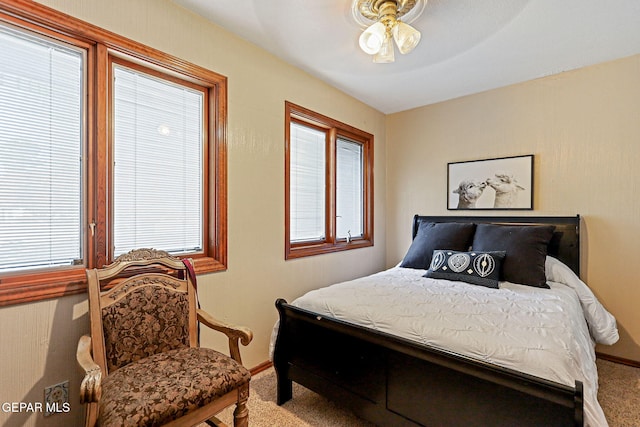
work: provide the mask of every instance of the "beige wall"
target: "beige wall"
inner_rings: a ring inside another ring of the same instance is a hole
[[[243,353],[245,364],[250,368],[266,360],[269,337],[276,315],[273,304],[276,297],[293,298],[312,288],[377,271],[398,261],[409,246],[412,214],[446,214],[446,162],[523,154],[536,154],[535,215],[583,215],[583,275],[600,299],[618,317],[622,338],[621,343],[601,351],[640,361],[640,325],[635,306],[640,296],[635,273],[627,266],[638,252],[640,204],[636,196],[640,179],[634,168],[640,153],[640,56],[388,116],[385,123],[385,116],[166,0],[41,0],[44,4],[227,76],[229,80],[229,270],[199,278],[201,306],[227,321],[247,325],[255,332],[255,339]],[[291,101],[375,134],[375,247],[284,262],[284,100]],[[85,295],[0,308],[0,402],[41,401],[44,387],[70,379],[72,413],[44,418],[40,415],[0,413],[0,426],[63,426],[80,424],[81,410],[76,397],[80,379],[74,356],[77,338],[88,331]],[[210,334],[203,334],[204,345],[221,344]]]
[[[228,322],[246,325],[254,331],[255,339],[243,352],[244,365],[253,367],[267,360],[269,336],[277,316],[274,304],[276,298],[283,297],[290,300],[313,288],[381,270],[385,264],[385,116],[369,107],[166,0],[82,0],[43,0],[42,3],[119,34],[212,70],[228,77],[228,200],[229,224],[228,271],[199,277],[199,290],[202,307]],[[285,99],[374,134],[375,206],[374,247],[284,262],[284,103]],[[82,410],[76,397],[81,379],[75,361],[75,346],[79,336],[89,330],[84,295],[0,309],[0,402],[41,402],[44,387],[70,379],[72,413],[44,418],[39,414],[6,414],[0,411],[0,425],[70,426],[80,424]],[[212,333],[203,333],[203,345],[226,345],[224,341],[213,338]]]
[[[530,154],[535,154],[534,209],[526,215],[582,215],[582,231],[582,277],[609,311],[617,317],[621,340],[612,347],[600,346],[598,351],[640,362],[640,280],[635,266],[640,248],[640,174],[638,167],[640,156],[640,55],[479,94],[391,115],[387,119],[387,267],[399,261],[410,244],[410,222],[413,214],[456,214],[446,209],[447,162]]]

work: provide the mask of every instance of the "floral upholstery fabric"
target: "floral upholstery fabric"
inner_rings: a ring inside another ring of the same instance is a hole
[[[158,286],[143,286],[132,291],[125,297],[116,303],[103,308],[102,312],[107,366],[109,373],[134,361],[159,353],[174,349],[188,347],[189,343],[188,315],[189,307],[186,293],[177,292]]]
[[[103,396],[99,403],[99,425],[103,427],[110,426],[134,426],[138,427],[162,425],[206,404],[236,388],[250,381],[250,374],[247,369],[229,357],[214,350],[203,348],[184,348],[158,354],[136,361],[108,375],[102,384]]]

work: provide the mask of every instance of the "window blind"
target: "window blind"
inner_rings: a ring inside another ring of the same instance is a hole
[[[290,129],[290,242],[325,240],[325,206],[326,184],[325,180],[326,168],[326,133],[297,123],[292,123]]]
[[[0,25],[0,272],[82,263],[83,186],[83,137],[84,51],[67,45],[6,26]]]
[[[113,251],[115,256],[136,248],[147,247],[164,250],[172,254],[201,252],[203,248],[203,126],[204,92],[146,74],[114,63],[113,75],[114,129]]]
[[[336,161],[336,211],[337,219],[336,223],[337,231],[336,236],[340,238],[360,237],[364,234],[363,227],[363,149],[361,144],[344,139],[338,138],[337,142]]]

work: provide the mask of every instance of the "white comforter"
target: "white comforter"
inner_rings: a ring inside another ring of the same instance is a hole
[[[499,290],[452,281],[423,278],[425,271],[397,267],[369,276],[312,291],[295,300],[292,304],[321,314],[444,349],[571,386],[579,379],[584,385],[585,415],[586,425],[594,427],[608,425],[597,399],[598,376],[595,362],[594,341],[611,345],[619,339],[615,318],[605,310],[586,285],[567,266],[548,256],[546,266],[548,283],[552,289],[543,289],[502,282]],[[272,339],[272,351],[277,329],[277,324]]]

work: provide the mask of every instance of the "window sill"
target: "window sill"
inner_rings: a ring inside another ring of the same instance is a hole
[[[285,259],[292,259],[324,254],[337,252],[373,246],[373,241],[368,239],[357,239],[350,242],[343,241],[335,243],[326,243],[310,244],[302,246],[292,246],[286,248]]]
[[[57,298],[64,296],[81,293],[86,291],[86,277],[84,268],[76,268],[60,271],[25,275],[9,277],[0,277],[0,306],[4,306]]]
[[[85,268],[71,268],[61,271],[15,276],[0,277],[0,307],[57,298],[86,292],[87,286]],[[202,274],[227,270],[225,264],[211,257],[193,258],[196,274]]]

